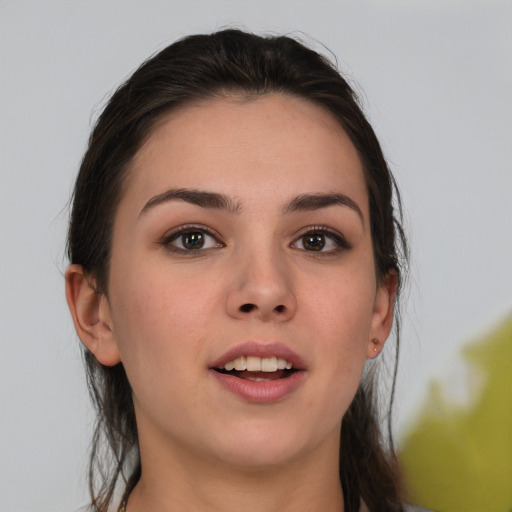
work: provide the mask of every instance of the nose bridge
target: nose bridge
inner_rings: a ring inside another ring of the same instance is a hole
[[[233,281],[227,297],[227,308],[230,315],[238,318],[257,317],[263,320],[287,320],[294,315],[296,307],[296,301],[293,289],[293,273],[286,255],[280,248],[278,242],[267,240],[253,240],[235,251],[233,266]]]

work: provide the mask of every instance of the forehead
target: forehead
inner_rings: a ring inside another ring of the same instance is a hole
[[[266,194],[269,199],[279,196],[284,201],[286,196],[292,196],[307,192],[336,192],[351,193],[366,205],[366,189],[360,158],[355,148],[335,118],[322,108],[306,100],[288,95],[272,94],[266,96],[249,98],[234,96],[206,100],[182,107],[161,120],[136,155],[130,167],[125,193],[131,200],[141,202],[169,188],[197,188],[225,193],[249,202]]]

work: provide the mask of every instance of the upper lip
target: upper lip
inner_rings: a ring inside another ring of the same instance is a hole
[[[292,363],[293,369],[300,370],[306,369],[306,365],[300,356],[287,346],[279,342],[265,343],[253,341],[249,341],[236,346],[230,349],[213,362],[209,368],[222,368],[227,363],[242,356],[256,356],[262,358],[275,356],[275,357],[284,359]]]

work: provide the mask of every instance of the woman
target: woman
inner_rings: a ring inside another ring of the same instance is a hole
[[[394,183],[373,130],[364,117],[348,84],[326,59],[287,36],[266,38],[230,30],[178,41],[144,63],[112,97],[95,126],[76,183],[68,242],[70,265],[66,273],[66,295],[78,335],[83,342],[89,386],[98,414],[89,472],[93,510],[105,511],[113,504],[128,512],[194,510],[402,511],[392,443],[380,433],[373,375],[366,362],[380,355],[393,325],[406,245],[392,205]]]

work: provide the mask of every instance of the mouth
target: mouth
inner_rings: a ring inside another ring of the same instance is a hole
[[[288,378],[299,372],[306,370],[306,365],[298,354],[282,343],[269,343],[248,342],[231,349],[213,363],[209,368],[220,374],[253,381],[271,381]]]
[[[223,366],[214,367],[213,370],[221,374],[227,375],[254,382],[261,382],[274,381],[280,379],[285,379],[290,377],[300,369],[293,367],[293,363],[281,357],[274,356],[266,357],[261,357],[250,355],[243,355],[226,362]]]
[[[307,368],[301,357],[281,342],[268,344],[255,342],[248,342],[231,349],[210,365],[209,370],[217,382],[225,389],[244,401],[254,404],[268,404],[281,401],[294,394],[306,380]]]

